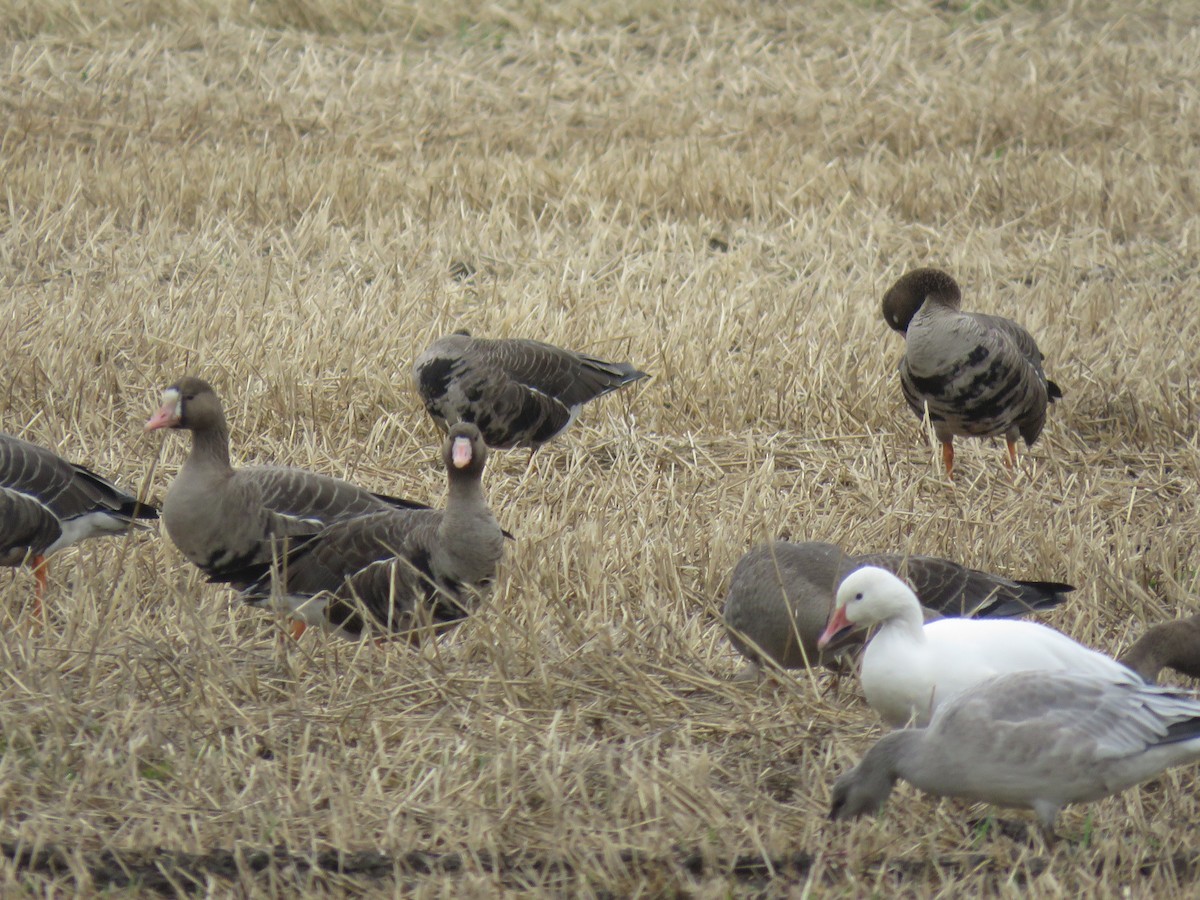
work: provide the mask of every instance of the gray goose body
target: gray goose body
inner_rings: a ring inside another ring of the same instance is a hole
[[[817,642],[834,607],[836,589],[847,574],[865,566],[878,566],[906,578],[925,610],[926,619],[941,616],[1012,617],[1059,606],[1073,587],[1063,583],[1014,580],[964,567],[946,559],[896,554],[849,555],[835,545],[822,542],[793,543],[778,541],[753,547],[736,564],[723,614],[732,644],[756,668],[765,656],[786,669],[831,662],[831,654],[818,651]],[[863,644],[864,635],[857,632],[836,646],[834,656]]]
[[[50,554],[80,541],[93,537],[125,533],[140,522],[158,518],[157,510],[82,466],[69,462],[50,450],[9,435],[0,434],[0,565],[15,566]]]
[[[1200,760],[1200,698],[1133,681],[1112,681],[1098,676],[1057,672],[1021,672],[988,679],[939,707],[928,726],[891,732],[872,747],[858,766],[838,779],[832,791],[831,819],[851,818],[881,810],[896,780],[900,778],[929,793],[1034,810],[1044,831],[1052,835],[1057,814],[1064,804],[1101,799],[1158,775],[1170,767]]]
[[[253,573],[237,573],[234,580],[244,580],[247,574],[255,576],[242,594],[249,604],[281,606],[291,614],[350,638],[360,637],[368,625],[377,632],[408,633],[415,639],[421,625],[446,626],[468,615],[476,595],[490,584],[502,556],[505,536],[484,500],[481,481],[487,450],[478,428],[465,422],[452,426],[442,449],[450,486],[445,510],[390,510],[337,523],[293,549],[274,571],[261,565]]]
[[[607,393],[648,376],[627,363],[614,363],[537,341],[516,339],[479,339],[462,332],[437,339],[416,359],[413,372],[416,386],[428,413],[443,432],[454,422],[471,422],[479,428],[489,448],[538,447],[564,431],[575,419],[583,405]]]
[[[370,492],[346,481],[295,468],[266,466],[234,469],[230,463],[228,429],[219,398],[208,383],[193,377],[185,377],[164,392],[162,407],[147,424],[146,429],[172,428],[192,431],[192,449],[171,486],[163,504],[162,517],[168,533],[183,555],[213,580],[226,581],[230,573],[255,564],[269,562],[285,540],[304,539],[337,522],[394,508],[421,509],[422,505]]]
[[[1002,437],[1007,441],[1010,463],[1015,462],[1015,443],[1019,437],[1031,447],[1044,428],[1048,404],[1062,396],[1060,388],[1045,377],[1042,355],[1033,337],[1019,324],[1003,317],[960,311],[961,291],[952,277],[940,270],[925,268],[906,273],[886,292],[881,306],[887,325],[905,336],[906,350],[899,367],[902,393],[916,416],[923,417],[927,408],[935,434],[943,446],[946,470],[953,472],[953,437]]]
[[[1161,623],[1151,628],[1117,660],[1131,668],[1148,681],[1155,681],[1163,668],[1170,668],[1188,677],[1200,679],[1200,613],[1187,618]]]

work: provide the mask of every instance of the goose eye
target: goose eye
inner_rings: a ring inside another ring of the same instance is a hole
[[[864,596],[862,592],[857,592],[854,599],[857,600],[862,601],[863,597]]]

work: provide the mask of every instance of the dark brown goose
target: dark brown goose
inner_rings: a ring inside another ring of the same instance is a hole
[[[265,564],[232,575],[236,583],[255,578],[242,593],[252,605],[280,607],[311,625],[319,624],[346,637],[359,638],[367,628],[388,633],[406,633],[415,640],[423,626],[444,627],[467,616],[478,593],[490,584],[503,553],[504,535],[487,505],[480,481],[488,452],[479,430],[469,423],[453,424],[442,448],[448,479],[448,499],[444,510],[390,510],[337,523],[296,548],[273,570]]]
[[[941,616],[1012,617],[1059,606],[1073,587],[1063,583],[1014,580],[967,568],[945,559],[895,554],[848,555],[834,544],[820,542],[794,543],[780,541],[751,548],[736,565],[723,615],[733,646],[750,661],[750,669],[740,677],[756,675],[764,657],[787,669],[832,662],[829,653],[822,656],[816,645],[833,609],[837,587],[848,573],[865,566],[878,566],[906,578],[924,607],[927,619]],[[865,636],[859,632],[837,646],[834,656],[861,645]]]
[[[520,446],[535,449],[567,429],[586,403],[649,375],[626,363],[613,363],[533,340],[472,338],[467,332],[458,332],[435,341],[415,361],[413,378],[428,413],[443,432],[454,422],[471,422],[479,428],[488,446],[503,449]]]
[[[424,509],[423,505],[371,492],[347,482],[300,469],[280,467],[250,467],[234,469],[230,462],[228,429],[220,401],[212,387],[196,377],[184,377],[164,392],[160,410],[146,423],[146,431],[170,428],[192,431],[192,450],[171,486],[163,504],[162,517],[169,536],[186,558],[215,581],[228,581],[229,573],[257,563],[269,563],[277,549],[274,542],[287,538],[304,539],[339,521],[393,509]]]
[[[1008,450],[1007,465],[1016,464],[1016,439],[1021,438],[1031,447],[1043,430],[1048,404],[1062,397],[1061,389],[1044,375],[1041,353],[1032,335],[1014,321],[1002,317],[960,311],[961,291],[953,278],[940,270],[925,267],[906,273],[883,295],[882,313],[889,326],[906,337],[906,352],[900,364],[901,387],[906,401],[919,418],[927,411],[938,440],[942,443],[946,472],[953,477],[954,436],[1004,437]]]
[[[1200,679],[1200,613],[1188,618],[1162,623],[1151,628],[1120,657],[1119,661],[1131,668],[1148,681],[1155,681],[1162,668],[1170,668],[1188,677]]]
[[[82,466],[71,463],[49,450],[12,436],[0,434],[0,566],[16,566],[25,563],[33,565],[38,582],[39,601],[46,584],[45,557],[87,538],[124,533],[144,522],[158,518],[158,511]]]

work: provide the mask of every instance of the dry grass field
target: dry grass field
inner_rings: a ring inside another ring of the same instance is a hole
[[[445,496],[435,433],[410,386],[410,362],[432,338],[463,326],[480,335],[533,337],[638,364],[654,379],[600,401],[528,468],[523,451],[494,453],[484,483],[501,524],[515,533],[491,602],[457,631],[418,651],[353,644],[313,633],[281,642],[281,623],[204,581],[163,536],[92,542],[54,558],[44,629],[30,629],[31,573],[0,571],[0,894],[176,893],[635,896],[1193,896],[1200,869],[1198,770],[1187,769],[1061,817],[1066,842],[1050,848],[1026,832],[1027,814],[925,797],[902,785],[881,817],[849,825],[826,821],[829,786],[882,731],[852,682],[799,671],[746,687],[718,619],[733,564],[754,543],[777,536],[940,555],[1013,576],[1071,581],[1080,588],[1048,622],[1114,654],[1152,623],[1197,609],[1200,331],[1200,15],[1192,2],[703,3],[299,0],[3,0],[0,4],[0,425],[161,499],[187,449],[184,435],[141,432],[162,388],[185,371],[205,375],[225,395],[237,460],[304,466],[432,504]],[[895,368],[903,346],[878,314],[883,289],[913,265],[940,265],[963,283],[965,308],[1014,316],[1037,336],[1065,396],[1014,479],[1003,469],[1001,442],[960,441],[956,484],[901,399]]]

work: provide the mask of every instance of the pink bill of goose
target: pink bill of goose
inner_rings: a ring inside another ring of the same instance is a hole
[[[938,707],[928,727],[894,731],[878,741],[855,768],[837,779],[832,792],[831,819],[848,819],[880,811],[898,778],[928,793],[1033,810],[1048,840],[1053,838],[1057,815],[1065,804],[1094,801],[1160,775],[1166,769],[1200,760],[1200,699],[1136,681],[1069,672],[1021,672],[998,676],[980,683]]]
[[[996,675],[1022,671],[1066,671],[1140,683],[1142,679],[1120,663],[1044,625],[1026,621],[947,618],[925,623],[917,597],[903,581],[884,569],[868,566],[851,573],[838,588],[834,610],[817,646],[824,648],[842,632],[878,627],[863,653],[860,680],[867,703],[890,725],[927,724],[934,710],[971,686]]]
[[[1074,588],[1064,583],[1014,580],[965,567],[946,559],[898,554],[850,555],[831,543],[778,541],[753,547],[736,563],[723,616],[732,644],[749,662],[750,669],[739,678],[756,676],[764,657],[786,669],[833,662],[831,657],[862,646],[863,632],[852,632],[828,654],[821,653],[816,645],[833,609],[836,589],[849,572],[867,565],[877,566],[905,577],[914,590],[927,619],[950,615],[1000,619],[1058,607]]]
[[[941,443],[947,475],[953,476],[955,436],[1004,437],[1008,451],[1007,463],[1011,468],[1016,462],[1016,440],[1021,437],[1031,447],[1043,429],[1049,404],[1063,395],[1059,387],[1044,375],[1041,350],[1028,331],[1012,320],[998,316],[960,311],[961,289],[950,275],[935,268],[920,268],[904,274],[884,295],[881,312],[889,327],[905,336],[906,349],[899,368],[903,396],[918,418],[928,414],[936,436]]]
[[[534,340],[474,338],[464,331],[440,338],[420,354],[413,367],[414,380],[426,410],[443,433],[455,422],[471,422],[479,428],[489,448],[527,447],[535,450],[564,431],[576,418],[584,404],[648,376],[628,363],[615,363]]]

